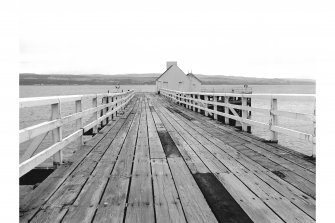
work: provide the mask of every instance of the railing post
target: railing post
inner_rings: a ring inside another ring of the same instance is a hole
[[[114,100],[114,96],[111,96],[111,101],[113,104]],[[115,119],[114,118],[114,114],[111,115],[111,120]],[[113,106],[115,105],[111,106],[111,110],[114,110],[115,107]]]
[[[58,103],[54,104],[51,105],[51,120],[60,119],[61,117],[61,107],[60,100]],[[53,143],[56,143],[61,141],[62,139],[62,127],[57,127],[59,128],[55,128],[52,132],[52,135]],[[53,166],[56,167],[62,164],[62,150],[60,150],[54,154],[53,157]]]
[[[103,104],[107,104],[107,98],[108,96],[104,97],[103,96],[102,103]],[[103,126],[107,124],[107,119],[106,119],[102,121],[102,124]],[[103,114],[104,116],[107,112],[107,107],[103,109]]]
[[[92,107],[97,107],[98,105],[98,99],[97,101],[98,96],[96,95],[92,100]],[[96,111],[95,114],[93,112],[93,116],[94,120],[98,120],[99,115],[99,111]],[[93,134],[96,134],[98,131],[98,122],[93,128]]]
[[[228,96],[224,96],[224,102],[225,104],[229,104],[229,97]],[[224,113],[227,115],[229,115],[229,109],[226,105],[224,108]],[[225,124],[229,124],[229,119],[230,118],[226,117],[223,119],[225,120]]]
[[[274,126],[278,125],[278,119],[276,114],[275,116],[272,112],[277,110],[277,100],[276,98],[272,98],[271,101],[270,119],[270,141],[276,143],[278,142],[278,133],[274,131],[271,130],[271,127]]]
[[[247,132],[247,125],[244,121],[248,118],[248,110],[242,109],[242,130],[246,132]],[[242,99],[242,107],[246,107],[247,105],[247,98],[242,96],[241,101]]]
[[[200,98],[200,94],[197,94],[197,99],[200,100],[202,100]],[[198,108],[198,113],[202,112],[201,111],[201,110],[202,109]],[[197,103],[198,106],[201,107],[201,104],[199,103]]]
[[[107,95],[107,99],[106,102],[108,105],[106,109],[106,113],[108,113],[109,110],[109,102],[110,101],[109,98],[110,98],[109,94]],[[106,122],[107,124],[109,123],[109,117],[106,118]],[[109,93],[109,92],[108,92]]]
[[[313,137],[312,142],[313,140],[312,151],[312,157],[314,157],[315,159],[316,155],[316,101],[314,101],[314,106],[313,117],[314,115],[313,124],[313,133],[312,135]],[[314,140],[315,138],[315,142]]]
[[[186,98],[187,105],[186,106],[187,109],[191,109],[190,108],[189,102],[190,104],[189,95],[187,94],[185,94]]]
[[[204,108],[207,109],[208,108],[208,104],[206,102],[207,100],[208,102],[209,98],[206,94],[204,97],[204,101],[205,100]],[[208,111],[206,110],[204,110],[205,112],[205,116],[208,116]]]
[[[217,109],[217,105],[215,103],[213,106],[213,109],[216,113]],[[217,101],[217,96],[213,96],[213,102],[216,103]],[[217,114],[215,113],[213,113],[213,116],[214,120],[217,120]]]
[[[118,99],[118,96],[115,96],[115,101],[119,100]],[[115,117],[117,117],[117,110],[115,113]],[[116,108],[118,105],[118,103],[116,103],[115,106]]]
[[[77,113],[82,112],[82,99],[80,100],[75,101],[75,112]],[[82,118],[80,118],[76,120],[76,128],[78,131],[81,127],[82,129]],[[79,145],[83,145],[83,136],[80,136],[78,140],[79,144]]]
[[[192,98],[193,98],[192,102],[193,106],[192,105],[193,108],[194,113],[195,111],[195,103],[194,98],[195,100],[195,94],[192,94]]]

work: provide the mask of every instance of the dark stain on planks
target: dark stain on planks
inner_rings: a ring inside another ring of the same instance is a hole
[[[40,169],[37,168],[33,169],[26,174],[19,178],[19,184],[22,185],[36,185],[36,186],[47,178],[54,170],[55,169]]]
[[[285,174],[280,171],[272,171],[272,173],[273,173],[282,179],[284,179],[286,177]]]
[[[170,107],[165,107],[172,113],[177,113],[179,114],[185,118],[190,121],[195,120],[195,119],[187,115],[181,111],[177,109]]]
[[[170,135],[167,131],[158,131],[158,133],[163,149],[166,156],[167,157],[181,157],[181,155],[177,147],[172,139]]]
[[[204,196],[207,202],[214,214],[218,222],[241,222],[245,223],[249,222],[253,222],[249,217],[243,210],[220,182],[214,175],[213,173],[197,173],[192,175],[193,176],[200,189]]]

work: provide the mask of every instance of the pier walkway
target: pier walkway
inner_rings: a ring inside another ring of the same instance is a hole
[[[315,222],[315,162],[304,155],[273,143],[267,143],[250,134],[237,131],[233,128],[185,108],[159,95],[138,93],[127,105],[123,114],[121,113],[90,140],[80,147],[68,162],[60,166],[44,181],[20,201],[20,222],[180,222]]]

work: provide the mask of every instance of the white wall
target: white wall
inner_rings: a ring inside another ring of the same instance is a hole
[[[156,81],[156,85],[158,90],[163,87],[166,86],[166,81],[167,83],[167,88],[173,90],[187,91],[187,86],[189,86],[189,79],[185,74],[178,66],[174,65],[160,78]],[[182,82],[182,84],[178,83],[181,82]]]
[[[201,90],[202,85],[200,81],[195,78],[191,76],[187,76],[188,78],[188,85],[186,89],[186,91],[193,92],[200,92]]]

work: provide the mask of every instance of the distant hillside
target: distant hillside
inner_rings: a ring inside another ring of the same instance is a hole
[[[117,84],[124,85],[154,85],[156,79],[161,73],[128,74],[110,75],[93,74],[91,75],[80,75],[58,74],[44,74],[22,73],[19,77],[19,84],[22,85],[113,85]],[[276,78],[272,79],[264,78],[242,77],[233,76],[211,75],[207,75],[195,74],[201,80],[204,85],[241,85],[245,84],[254,85],[314,85],[316,80],[304,79],[288,79]]]
[[[241,85],[245,84],[254,85],[313,85],[315,84],[315,80],[308,79],[278,78],[258,78],[252,77],[232,76],[210,75],[205,75],[197,74],[199,75],[195,75],[204,83],[202,84],[213,85]]]

